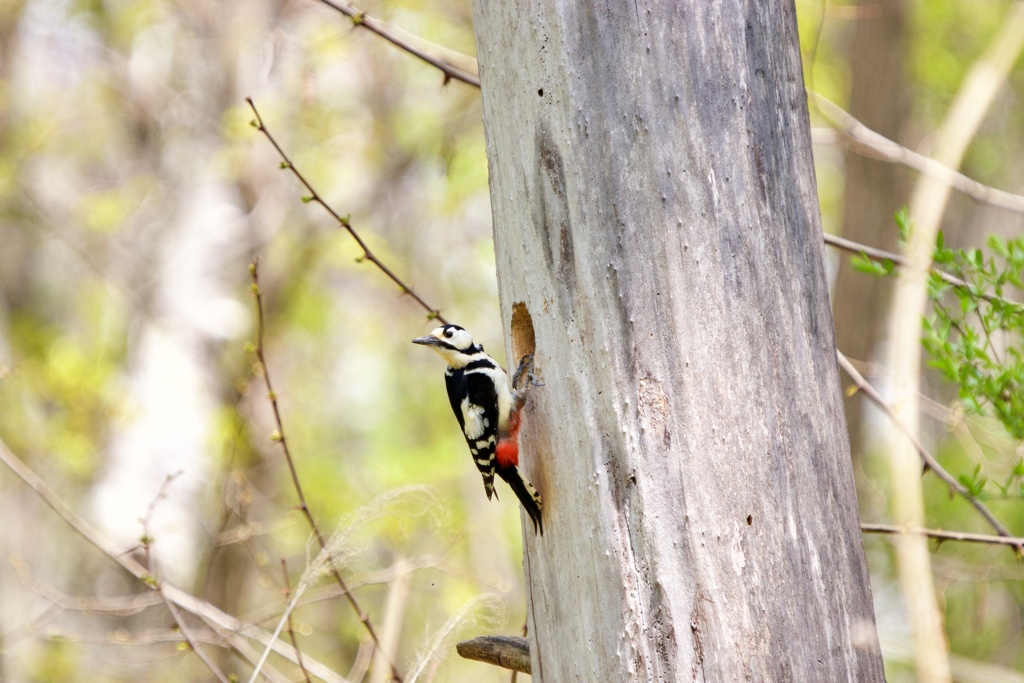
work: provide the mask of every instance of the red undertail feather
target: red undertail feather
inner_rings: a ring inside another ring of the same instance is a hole
[[[502,479],[508,483],[523,506],[534,525],[536,533],[543,534],[541,515],[542,507],[542,499],[536,490],[518,469],[519,453],[518,438],[521,421],[521,406],[510,415],[507,432],[500,437],[495,450],[496,467],[495,471]]]
[[[518,466],[518,440],[514,437],[501,440],[497,445],[496,450],[496,459],[498,467],[503,468],[514,467]]]
[[[509,431],[501,437],[497,445],[495,454],[498,467],[503,468],[514,467],[518,466],[519,458],[518,436],[521,418],[519,410],[513,412],[509,419]]]

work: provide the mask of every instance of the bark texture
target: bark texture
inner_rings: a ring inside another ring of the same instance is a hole
[[[538,681],[883,681],[857,513],[835,354],[793,3],[680,1],[653,5],[547,0],[520,3],[474,0],[500,294],[511,337],[510,359],[534,350],[544,387],[533,390],[522,432],[524,469],[545,498],[544,537],[524,533],[533,680]]]

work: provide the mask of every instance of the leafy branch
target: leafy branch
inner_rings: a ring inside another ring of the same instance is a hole
[[[947,380],[957,385],[965,409],[970,413],[995,416],[1016,441],[1024,440],[1024,317],[1020,305],[1003,298],[1008,289],[1024,290],[1024,236],[1009,241],[994,235],[987,240],[992,256],[977,248],[955,250],[945,247],[940,233],[934,259],[965,282],[961,287],[933,278],[928,285],[934,313],[924,320],[923,343],[930,356],[929,364],[938,369]]]

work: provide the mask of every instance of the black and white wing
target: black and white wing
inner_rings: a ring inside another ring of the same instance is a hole
[[[486,375],[448,367],[445,374],[446,386],[451,406],[465,437],[476,466],[482,475],[486,493],[489,499],[494,495],[495,455],[498,432],[498,404],[495,386],[492,380]]]

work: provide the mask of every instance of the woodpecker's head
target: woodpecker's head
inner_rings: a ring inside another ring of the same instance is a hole
[[[480,344],[474,344],[472,336],[468,331],[457,325],[446,324],[435,329],[428,335],[412,340],[413,343],[431,347],[445,359],[451,367],[458,368],[463,367],[473,360],[474,356],[485,352]]]

